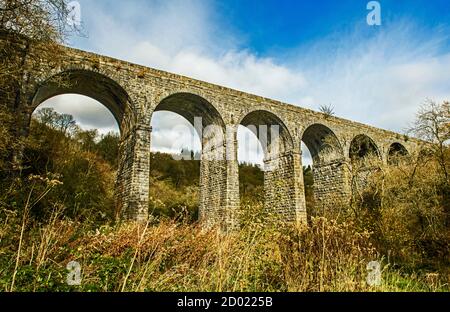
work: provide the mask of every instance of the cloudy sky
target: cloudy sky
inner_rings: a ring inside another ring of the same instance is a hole
[[[146,1],[80,0],[82,21],[87,36],[70,38],[70,44],[75,47],[245,91],[304,107],[318,110],[320,105],[332,105],[337,116],[400,132],[407,128],[419,106],[428,98],[438,101],[450,98],[450,4],[448,0],[380,1],[382,22],[381,26],[369,26],[366,22],[368,0],[275,1],[251,0],[210,1],[182,0]],[[102,134],[117,127],[111,114],[98,103],[83,96],[65,95],[48,100],[42,105],[55,107],[58,111],[72,114],[84,128],[99,128]],[[174,140],[185,137],[189,147],[199,148],[199,138],[190,138],[191,131],[183,119],[173,114],[160,112],[153,117],[152,150],[171,151]],[[240,160],[261,161],[261,156],[251,147],[244,156],[240,151]],[[240,128],[239,139],[243,140],[247,133]]]

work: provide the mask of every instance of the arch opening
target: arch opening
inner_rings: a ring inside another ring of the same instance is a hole
[[[304,190],[305,202],[308,220],[313,216],[315,216],[318,214],[315,210],[315,206],[316,206],[315,202],[314,189],[314,173],[313,168],[314,165],[312,155],[307,145],[302,141],[301,144],[301,155],[302,155],[301,159],[303,176],[304,186]]]
[[[53,76],[44,82],[40,84],[32,99],[32,107],[35,108],[45,101],[56,96],[66,94],[76,94],[85,96],[94,99],[105,106],[109,110],[116,120],[121,133],[126,132],[130,129],[133,118],[134,111],[131,106],[129,97],[126,91],[116,82],[110,78],[98,73],[86,70],[69,70]]]
[[[264,157],[264,161],[276,158],[283,154],[284,152],[292,150],[293,146],[293,140],[286,126],[280,118],[274,114],[270,112],[262,110],[257,110],[248,114],[241,120],[240,124],[248,129],[255,134],[260,143]],[[264,170],[271,170],[266,165]]]
[[[360,205],[372,209],[379,206],[379,194],[371,192],[373,180],[372,179],[375,175],[382,159],[378,147],[372,139],[366,135],[360,134],[353,139],[350,146],[349,153],[351,164],[351,180],[352,194],[358,194],[357,200],[361,200]]]
[[[256,133],[249,128],[239,125],[237,129],[238,154],[239,172],[239,191],[241,203],[260,204],[264,204],[264,175],[263,171],[264,165],[264,152],[260,141],[258,138]]]
[[[150,170],[149,211],[153,216],[176,218],[182,217],[187,219],[192,222],[198,219],[200,194],[199,190],[200,168],[200,162],[202,146],[199,136],[190,122],[180,115],[170,111],[163,111],[161,110],[153,113],[151,121],[151,141],[150,150],[151,154],[150,163]]]
[[[24,175],[36,175],[59,180],[63,184],[58,184],[35,211],[38,217],[47,217],[51,205],[47,205],[47,201],[57,204],[64,208],[64,214],[74,219],[101,222],[108,222],[115,219],[117,212],[116,200],[114,192],[119,160],[119,126],[115,117],[103,104],[92,98],[77,94],[61,94],[49,98],[39,104],[30,116],[30,122],[28,132],[28,138],[23,155]]]
[[[302,138],[302,142],[305,144],[309,151],[312,159],[313,164],[317,165],[324,164],[344,158],[343,157],[343,153],[341,145],[339,141],[333,131],[327,127],[323,125],[319,124],[315,124],[308,127],[304,132]]]
[[[388,155],[387,160],[388,158],[388,164],[393,165],[397,164],[402,161],[406,160],[409,155],[409,153],[405,147],[401,144],[397,142],[391,144],[388,151]]]
[[[334,132],[326,126],[321,124],[313,124],[304,131],[302,137],[302,154],[303,174],[307,215],[309,220],[312,216],[324,215],[325,206],[336,200],[337,191],[342,185],[342,172],[343,168],[340,164],[343,159],[343,151],[340,143]]]
[[[215,222],[210,218],[225,201],[221,188],[221,184],[226,177],[226,170],[217,163],[226,161],[224,141],[225,135],[225,129],[224,122],[220,114],[212,104],[202,97],[191,93],[175,93],[163,99],[155,108],[151,120],[152,131],[151,135],[150,192],[150,213],[172,217],[178,217],[187,210],[186,218],[193,222],[199,219],[204,219],[208,222]]]
[[[201,126],[204,128],[211,125],[216,125],[222,127],[222,131],[225,126],[222,118],[219,112],[212,104],[202,97],[191,93],[186,93],[175,93],[165,98],[158,104],[154,110],[155,112],[162,111],[169,111],[177,114],[183,117],[195,127],[197,122],[201,121]]]
[[[355,136],[350,145],[349,155],[350,159],[353,164],[362,163],[367,160],[374,159],[381,160],[381,155],[377,146],[373,140],[369,136],[362,134]]]
[[[285,123],[277,116],[269,111],[261,110],[256,110],[249,113],[238,123],[243,127],[247,128],[255,141],[260,148],[261,154],[260,159],[263,163],[262,167],[261,178],[263,178],[263,186],[262,188],[264,201],[261,207],[274,212],[278,216],[282,216],[288,221],[298,221],[303,220],[303,212],[302,208],[303,201],[298,192],[301,183],[298,179],[301,172],[299,167],[300,161],[300,153],[294,151],[294,141]],[[245,149],[246,147],[238,143],[238,150]],[[243,167],[238,170],[242,171]],[[242,175],[240,171],[241,181]]]

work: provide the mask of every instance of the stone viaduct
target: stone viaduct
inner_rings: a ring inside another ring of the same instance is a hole
[[[195,117],[202,117],[202,127],[216,125],[227,139],[216,146],[202,152],[200,180],[200,219],[208,224],[216,224],[228,229],[236,225],[236,214],[239,208],[239,183],[236,133],[238,125],[248,126],[275,125],[279,127],[279,137],[265,149],[265,163],[271,169],[264,172],[264,182],[266,206],[282,216],[288,221],[303,222],[306,218],[306,213],[301,151],[301,141],[309,148],[313,158],[314,192],[317,205],[330,208],[349,197],[349,173],[353,159],[372,153],[386,163],[394,153],[411,153],[417,149],[419,141],[406,136],[269,99],[186,77],[71,48],[63,48],[62,62],[55,66],[43,58],[39,64],[31,64],[26,74],[28,82],[21,94],[21,104],[17,111],[21,117],[18,125],[23,135],[27,135],[31,114],[42,102],[54,96],[66,93],[74,93],[88,96],[100,102],[110,110],[119,124],[121,135],[119,167],[116,184],[117,204],[125,220],[144,220],[148,217],[150,160],[151,120],[154,111],[168,111],[177,113],[193,123]],[[220,158],[208,157],[208,153],[223,154],[234,156]],[[279,147],[279,153],[271,153],[270,148],[276,142]],[[202,144],[207,144],[207,138],[202,138]]]

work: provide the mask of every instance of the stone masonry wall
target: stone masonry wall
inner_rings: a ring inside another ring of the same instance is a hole
[[[203,150],[200,171],[200,206],[199,210],[200,216],[200,220],[204,222],[207,227],[216,226],[220,227],[225,231],[237,227],[237,218],[236,213],[239,206],[239,191],[238,168],[237,160],[227,160],[225,153],[226,145],[207,151]],[[232,145],[235,142],[231,141]]]
[[[150,146],[151,130],[149,124],[141,124],[136,127],[127,138],[123,139],[119,148],[120,152],[119,167],[116,182],[116,194],[118,209],[125,220],[130,220],[145,221],[148,215],[149,197],[148,191],[150,186],[149,184],[150,164]]]
[[[266,171],[264,173],[265,203],[265,208],[288,222],[305,222],[306,218],[306,210],[304,192],[304,187],[300,153],[294,152],[289,152],[274,159],[265,160]]]
[[[341,161],[337,161],[330,163],[313,166],[314,190],[314,195],[316,208],[323,210],[333,210],[338,209],[346,203],[348,202],[350,192],[349,185],[349,177],[347,165]]]

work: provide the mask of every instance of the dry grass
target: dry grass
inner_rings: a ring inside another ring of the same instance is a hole
[[[384,264],[383,285],[371,288],[366,282],[368,261],[376,260],[385,263],[370,242],[370,233],[358,231],[353,223],[339,223],[316,217],[310,226],[301,228],[273,223],[270,227],[259,222],[248,223],[239,231],[226,235],[214,230],[204,230],[197,224],[193,225],[164,221],[154,225],[136,224],[126,224],[116,227],[104,227],[88,232],[78,223],[54,220],[41,230],[24,239],[19,265],[16,270],[2,266],[2,288],[9,291],[10,273],[16,272],[15,291],[50,291],[90,290],[103,291],[386,291],[413,290],[441,290],[447,288],[438,277],[431,282],[415,276],[401,274]],[[67,273],[65,267],[68,262],[75,260],[81,264],[83,281],[81,286],[66,286],[65,281]],[[15,254],[6,252],[11,256]]]
[[[240,217],[241,229],[226,235],[215,229],[204,230],[200,224],[188,224],[183,218],[163,219],[150,224],[125,224],[92,228],[92,223],[70,221],[64,218],[64,214],[58,206],[45,224],[39,224],[28,217],[28,209],[2,212],[0,236],[0,288],[5,291],[260,291],[274,292],[279,291],[449,291],[449,265],[448,188],[436,161],[401,163],[394,166],[373,165],[373,171],[357,189],[347,214],[337,220],[320,217],[313,218],[308,226],[297,226],[286,224],[257,204],[243,205]],[[82,271],[82,285],[69,287],[66,282],[67,273],[66,265],[71,261],[80,262]],[[367,266],[372,260],[381,263],[381,285],[371,286],[367,284],[368,271]]]

